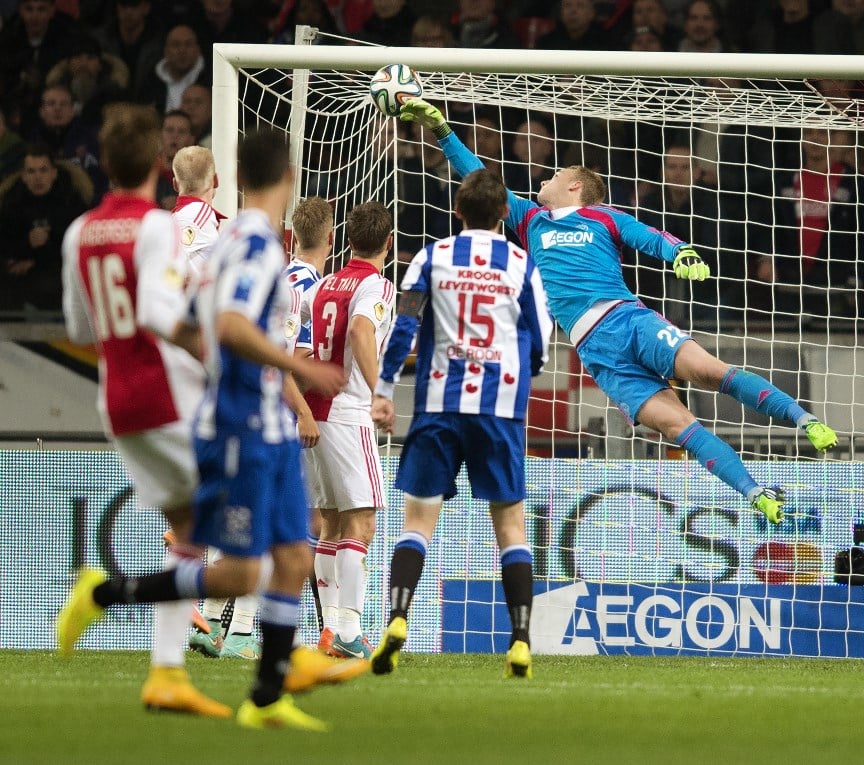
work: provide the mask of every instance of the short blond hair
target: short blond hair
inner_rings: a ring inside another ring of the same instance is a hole
[[[330,203],[324,198],[317,196],[312,196],[301,200],[296,206],[291,221],[294,239],[302,250],[328,245],[328,237],[334,226],[334,214]]]
[[[172,170],[178,186],[178,193],[185,195],[200,196],[213,188],[215,175],[215,163],[213,155],[210,149],[195,145],[182,148],[177,151],[172,163]]]
[[[605,199],[607,190],[606,185],[601,176],[597,173],[584,166],[579,165],[575,165],[567,168],[573,175],[574,179],[582,183],[582,205],[586,207],[594,205],[601,204]]]

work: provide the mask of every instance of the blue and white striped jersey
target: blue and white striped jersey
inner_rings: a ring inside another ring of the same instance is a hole
[[[305,292],[321,279],[322,275],[310,264],[293,256],[283,273],[283,278],[287,281],[288,285],[301,294]],[[312,350],[311,325],[311,320],[298,327],[299,331],[293,343],[291,350],[295,347]],[[292,340],[289,336],[289,345]]]
[[[424,247],[412,260],[401,286],[402,294],[421,293],[426,301],[418,331],[418,318],[400,312],[383,356],[378,392],[391,391],[417,334],[415,413],[440,412],[489,415],[524,420],[532,376],[539,374],[548,357],[549,338],[553,327],[539,273],[526,251],[507,241],[504,236],[481,230],[467,230]]]
[[[243,359],[219,344],[216,334],[216,322],[219,315],[228,311],[240,313],[261,329],[275,345],[284,345],[286,316],[299,313],[300,295],[281,278],[285,263],[284,246],[262,210],[250,209],[240,212],[236,218],[224,227],[205,266],[193,307],[194,315],[201,327],[204,343],[204,363],[208,373],[208,388],[197,415],[194,430],[196,436],[208,440],[249,430],[260,431],[262,440],[267,443],[277,443],[297,437],[294,422],[282,396],[282,374],[280,370]]]
[[[620,263],[623,244],[664,261],[672,262],[678,250],[687,245],[674,236],[643,224],[634,217],[618,209],[601,205],[580,208],[572,207],[551,211],[508,190],[509,213],[505,223],[518,235],[540,270],[553,316],[576,344],[606,311],[591,311],[593,306],[605,307],[623,301],[637,301],[636,297],[625,284]],[[438,142],[459,175],[463,176],[484,166],[482,162],[452,133]]]

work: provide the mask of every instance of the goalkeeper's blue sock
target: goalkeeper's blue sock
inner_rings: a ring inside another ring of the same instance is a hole
[[[500,555],[502,583],[511,622],[511,634],[510,647],[518,640],[530,645],[529,634],[530,616],[533,598],[532,553],[527,544],[515,544],[502,549]]]
[[[428,541],[421,533],[414,531],[404,531],[396,543],[391,561],[390,576],[390,600],[391,604],[390,621],[397,617],[407,618],[408,611],[415,590],[422,572],[428,547]]]
[[[690,453],[710,472],[749,499],[760,487],[746,469],[739,456],[732,447],[702,426],[699,422],[694,422],[675,439],[676,443]]]
[[[759,413],[773,418],[784,419],[801,427],[804,423],[813,419],[793,398],[759,375],[730,365],[723,379],[719,390]]]

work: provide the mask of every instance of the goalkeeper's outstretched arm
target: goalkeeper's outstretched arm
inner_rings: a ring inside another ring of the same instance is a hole
[[[420,98],[406,99],[400,111],[400,119],[404,121],[416,122],[425,128],[433,131],[443,152],[458,175],[463,178],[472,172],[484,168],[483,162],[464,145],[447,123],[439,109]],[[511,190],[507,189],[509,213],[506,222],[513,230],[517,230],[520,223],[530,211],[539,205],[516,195]]]

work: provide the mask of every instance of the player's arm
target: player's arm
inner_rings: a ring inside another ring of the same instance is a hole
[[[350,319],[347,332],[353,358],[359,368],[364,379],[369,388],[370,396],[374,390],[377,381],[378,365],[378,350],[374,323],[365,315],[355,315]]]
[[[554,328],[554,323],[548,308],[546,294],[541,281],[539,272],[533,262],[529,257],[529,266],[526,273],[525,283],[519,301],[523,318],[529,330],[531,341],[530,357],[531,361],[531,375],[536,376],[541,373],[549,357],[549,347],[551,335]]]
[[[80,232],[83,221],[79,217],[67,230],[64,236],[62,247],[63,262],[62,267],[62,305],[67,335],[72,343],[84,345],[95,342],[95,336],[88,315],[78,272],[78,251]]]
[[[650,256],[672,263],[674,272],[677,278],[681,279],[702,281],[710,276],[710,269],[690,244],[681,240],[669,233],[646,225],[627,213],[617,210],[609,210],[615,221],[624,243]]]
[[[271,342],[261,329],[245,315],[236,310],[228,310],[220,311],[216,321],[216,336],[220,344],[238,356],[259,365],[276,367],[284,372],[291,372],[301,379],[309,388],[315,389],[328,396],[335,396],[345,384],[344,370],[339,366],[324,362],[292,356],[284,349]]]
[[[420,98],[406,99],[400,111],[400,119],[404,121],[415,121],[424,127],[433,131],[445,156],[458,175],[463,178],[472,172],[485,167],[482,161],[464,145],[447,123],[439,109]],[[539,207],[534,202],[520,197],[507,188],[509,212],[505,223],[516,232],[518,227],[530,210]]]
[[[309,448],[313,447],[317,444],[320,437],[320,431],[309,407],[298,386],[293,374],[285,373],[283,383],[283,397],[296,416],[298,428],[298,436],[302,446]],[[308,358],[308,354],[300,354],[304,358]]]

